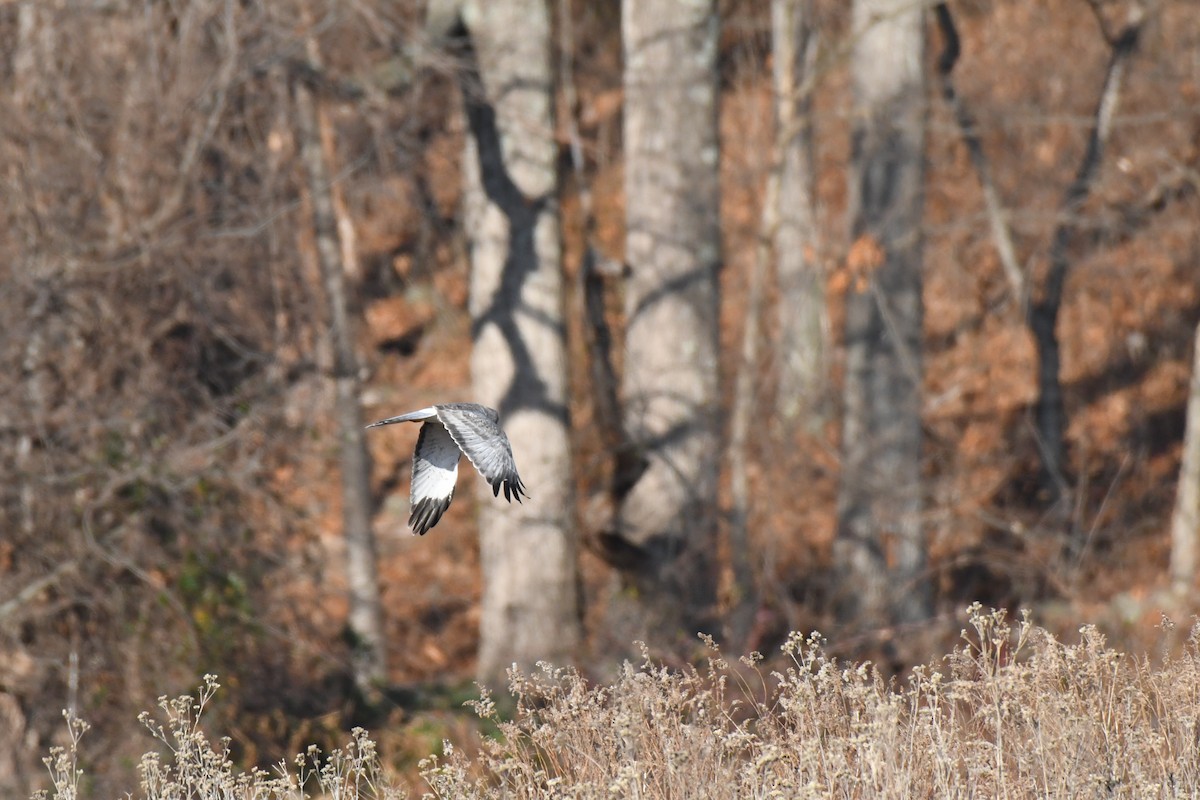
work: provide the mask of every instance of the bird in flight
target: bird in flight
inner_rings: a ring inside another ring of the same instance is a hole
[[[475,469],[488,481],[497,497],[502,487],[507,501],[529,496],[519,477],[509,441],[499,424],[499,413],[494,409],[474,403],[450,403],[437,405],[375,422],[365,427],[370,428],[401,422],[422,422],[413,459],[409,525],[415,534],[424,535],[437,523],[450,504],[454,493],[460,456],[464,453]]]

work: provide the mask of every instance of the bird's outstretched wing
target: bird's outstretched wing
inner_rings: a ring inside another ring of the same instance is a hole
[[[437,412],[435,407],[429,407],[397,416],[388,418],[374,422],[365,427],[370,428],[402,422],[415,422],[429,419],[437,416]]]
[[[492,487],[495,496],[503,486],[506,499],[510,502],[514,498],[520,503],[522,495],[529,496],[518,474],[508,438],[500,427],[495,412],[485,407],[472,404],[450,404],[435,406],[438,418],[449,432],[454,441],[476,469]]]
[[[502,487],[509,503],[515,497],[518,502],[529,496],[518,474],[508,438],[500,427],[498,412],[485,406],[469,403],[453,403],[429,407],[372,423],[367,428],[403,422],[423,422],[413,459],[410,526],[416,534],[423,535],[435,525],[450,505],[454,492],[460,455],[465,454],[476,469],[488,481],[497,497]]]
[[[409,526],[417,535],[423,535],[435,525],[451,503],[455,489],[460,451],[459,447],[440,421],[433,419],[422,425],[414,454],[412,471]],[[404,419],[409,414],[379,423],[383,424],[390,421],[411,421]]]

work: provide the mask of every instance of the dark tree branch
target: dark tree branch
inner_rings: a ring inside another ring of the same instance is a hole
[[[1035,340],[1038,356],[1038,396],[1035,408],[1035,429],[1043,471],[1042,484],[1056,502],[1066,490],[1064,437],[1067,423],[1060,379],[1061,357],[1056,328],[1065,282],[1070,267],[1069,252],[1077,227],[1078,215],[1095,182],[1110,135],[1129,56],[1135,51],[1146,14],[1140,6],[1134,6],[1123,29],[1113,34],[1096,0],[1087,0],[1111,52],[1085,151],[1075,176],[1065,192],[1050,245],[1048,274],[1036,299],[1029,297],[1030,291],[1017,260],[1016,251],[974,117],[955,90],[951,74],[961,54],[961,44],[949,6],[943,2],[933,7],[944,44],[937,63],[942,95],[954,113],[981,185],[993,238],[1003,268]]]
[[[952,72],[961,53],[960,40],[948,5],[944,2],[936,5],[934,11],[944,42],[944,47],[939,57],[937,66],[943,97],[954,113],[983,192],[986,212],[992,232],[993,240],[1004,272],[1019,306],[1024,308],[1026,301],[1026,279],[1018,263],[1012,234],[1005,218],[1005,214],[979,134],[975,119],[956,90],[952,78]]]
[[[1065,192],[1049,251],[1049,272],[1039,297],[1029,306],[1028,323],[1034,336],[1038,357],[1038,395],[1035,408],[1035,423],[1043,470],[1043,485],[1057,501],[1066,490],[1065,465],[1065,432],[1067,423],[1060,378],[1061,356],[1056,328],[1065,282],[1070,266],[1069,250],[1074,239],[1077,217],[1095,182],[1111,132],[1129,58],[1136,49],[1145,14],[1134,12],[1123,30],[1114,39],[1104,32],[1112,47],[1104,80],[1084,154],[1073,180]]]

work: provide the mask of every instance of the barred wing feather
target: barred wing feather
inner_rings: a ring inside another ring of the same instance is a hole
[[[508,438],[500,427],[493,411],[484,407],[472,404],[436,405],[438,417],[462,452],[491,486],[496,496],[502,487],[509,503],[514,498],[520,503],[522,495],[529,496],[519,477]]]

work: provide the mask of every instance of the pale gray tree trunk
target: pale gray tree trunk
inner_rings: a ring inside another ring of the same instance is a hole
[[[626,0],[622,7],[625,106],[624,129],[627,237],[626,257],[631,273],[626,290],[626,325],[623,384],[625,425],[648,465],[617,506],[616,533],[635,555],[625,570],[628,591],[620,593],[609,619],[618,638],[632,633],[662,644],[678,633],[690,638],[707,622],[715,591],[716,494],[720,446],[718,428],[718,271],[720,259],[717,113],[718,93],[717,64],[718,22],[714,0],[684,3],[667,0]]]
[[[376,546],[371,520],[370,465],[360,407],[358,366],[348,313],[343,264],[330,181],[330,172],[321,143],[318,101],[307,86],[297,80],[294,92],[300,155],[308,178],[318,261],[329,311],[329,335],[332,343],[336,425],[339,442],[347,578],[350,604],[348,626],[352,639],[352,664],[357,688],[367,702],[376,702],[386,681],[386,645],[377,569]]]
[[[838,528],[834,554],[840,575],[837,609],[843,618],[864,624],[912,621],[928,616],[932,609],[922,530],[921,434],[922,222],[926,101],[923,70],[924,32],[922,5],[902,0],[855,0],[853,12],[855,43],[852,61],[854,104],[848,215],[853,245],[849,260],[864,280],[847,294],[842,477],[838,496]]]
[[[826,380],[828,326],[823,277],[816,255],[819,247],[814,201],[814,147],[811,114],[813,60],[816,48],[812,0],[771,0],[773,71],[776,113],[779,180],[777,221],[773,235],[779,293],[778,383],[776,406],[781,419],[790,425],[799,420],[812,427],[819,425]]]
[[[462,83],[470,130],[465,161],[465,224],[471,252],[470,307],[474,340],[470,364],[475,400],[498,408],[523,480],[533,496],[522,504],[498,502],[482,482],[480,520],[483,584],[478,679],[493,686],[504,684],[506,669],[514,663],[527,670],[541,659],[564,664],[572,660],[582,633],[577,597],[577,544],[573,521],[572,474],[566,394],[566,360],[553,103],[549,13],[545,0],[479,0],[460,7],[470,43]]]
[[[28,101],[31,95],[32,86],[37,79],[37,69],[39,58],[44,51],[40,46],[43,39],[48,40],[52,37],[44,28],[39,19],[38,4],[34,2],[22,2],[17,7],[17,24],[16,41],[12,56],[12,82],[10,87],[14,107],[20,108]]]
[[[1188,598],[1195,587],[1197,559],[1197,545],[1200,538],[1200,327],[1198,325],[1194,345],[1193,368],[1188,397],[1184,442],[1171,530],[1170,578],[1173,592],[1181,599]]]

